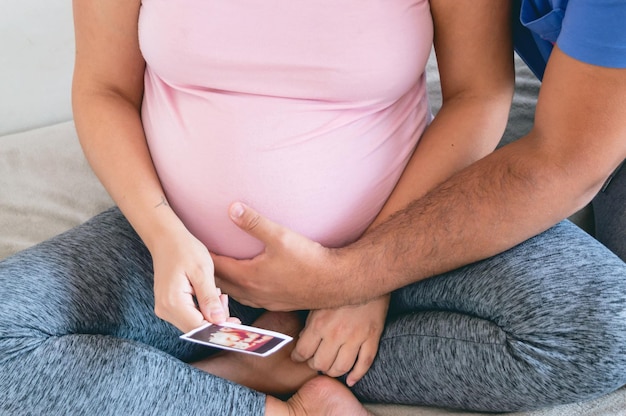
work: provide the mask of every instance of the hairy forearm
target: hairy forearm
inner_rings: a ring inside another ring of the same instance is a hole
[[[360,279],[363,284],[350,286],[360,287],[362,291],[351,295],[354,302],[359,302],[412,283],[499,253],[543,231],[582,207],[595,194],[602,183],[601,178],[583,178],[584,174],[573,175],[571,168],[576,162],[569,166],[553,160],[550,155],[537,148],[529,137],[502,148],[454,176],[421,199],[414,201],[405,209],[393,215],[390,219],[371,231],[354,244],[336,252],[338,263],[344,279]]]
[[[538,99],[534,127],[528,135],[498,150],[463,170],[368,233],[354,244],[335,252],[336,270],[344,282],[352,280],[351,302],[360,302],[406,285],[500,253],[543,231],[582,208],[594,197],[610,174],[626,158],[626,126],[623,122],[626,109],[626,73],[623,69],[603,68],[583,63],[567,56],[556,47],[551,56]]]

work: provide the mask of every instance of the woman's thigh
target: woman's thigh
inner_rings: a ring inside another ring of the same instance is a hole
[[[151,256],[141,240],[118,209],[113,207],[76,228],[8,258],[0,263],[0,334],[19,334],[19,337],[11,337],[11,342],[20,342],[12,350],[34,347],[49,337],[79,334],[92,334],[105,335],[144,343],[184,360],[192,360],[209,352],[206,348],[179,339],[180,331],[170,324],[158,318],[154,313],[153,272]],[[254,319],[259,312],[232,302],[231,311],[247,321]]]
[[[355,393],[366,400],[421,404],[491,411],[505,411],[527,409],[592,398],[618,388],[626,382],[626,265],[596,241],[569,222],[564,222],[500,255],[403,288],[393,294],[388,324],[382,337],[378,355],[370,371],[355,388]]]

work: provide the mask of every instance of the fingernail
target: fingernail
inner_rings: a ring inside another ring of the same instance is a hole
[[[232,218],[235,219],[240,218],[244,213],[244,206],[240,203],[236,203],[231,206],[230,213]]]

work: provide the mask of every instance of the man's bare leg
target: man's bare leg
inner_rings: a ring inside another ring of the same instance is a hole
[[[198,368],[213,374],[264,393],[280,396],[291,395],[307,381],[316,376],[317,372],[313,370],[305,363],[297,363],[291,360],[290,355],[295,346],[297,337],[303,326],[302,322],[296,313],[290,312],[266,312],[257,319],[253,325],[260,328],[281,332],[294,337],[293,341],[274,354],[266,357],[261,357],[234,352],[222,352],[192,364]]]

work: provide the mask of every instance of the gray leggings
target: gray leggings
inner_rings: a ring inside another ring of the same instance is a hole
[[[501,255],[407,287],[393,293],[389,321],[381,341],[379,354],[369,373],[352,389],[360,399],[367,401],[421,404],[489,411],[519,410],[593,398],[626,385],[626,264],[568,221]],[[0,262],[0,415],[52,415],[122,415],[263,415],[264,395],[200,371],[185,363],[207,355],[207,349],[178,340],[179,331],[153,314],[152,267],[149,253],[118,210],[113,208],[72,230]],[[231,310],[245,322],[252,322],[261,311],[234,304]]]

